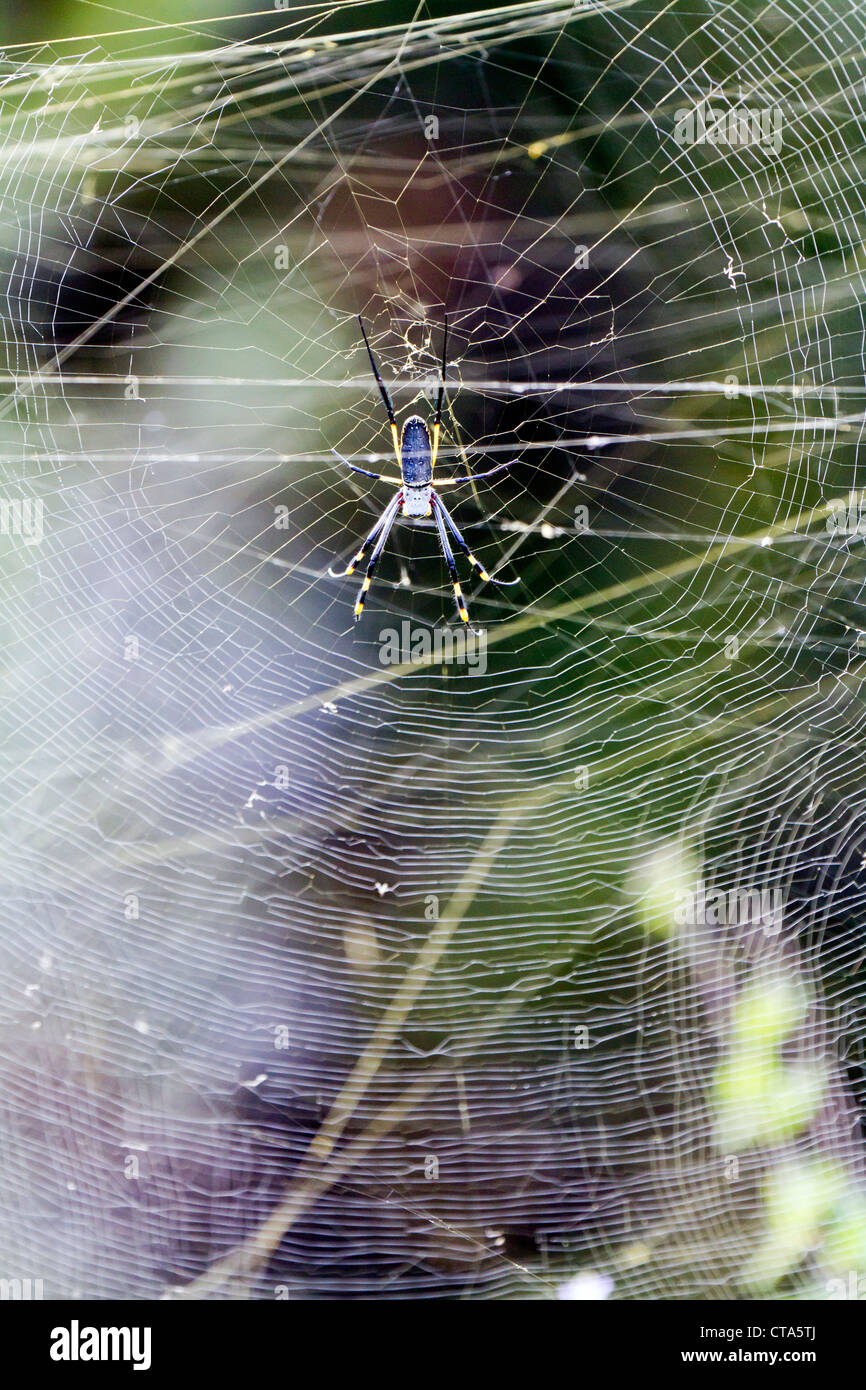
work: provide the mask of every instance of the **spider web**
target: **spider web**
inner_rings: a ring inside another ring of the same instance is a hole
[[[836,5],[545,3],[455,15],[315,6],[258,20],[237,40],[217,21],[142,27],[126,37],[7,49],[2,65],[4,319],[3,701],[4,829],[0,1274],[43,1279],[49,1297],[255,1296],[830,1297],[866,1259],[860,1128],[863,1091],[862,554],[856,457],[863,423],[863,15]],[[480,562],[521,583],[501,591],[463,578],[484,661],[383,659],[387,632],[421,641],[454,624],[452,594],[431,523],[396,523],[360,625],[351,623],[358,579],[335,578],[394,491],[341,465],[393,472],[388,429],[356,325],[361,312],[400,418],[432,409],[445,313],[450,341],[441,473],[515,465],[445,497]],[[746,113],[748,139],[697,139],[699,112],[725,113]]]

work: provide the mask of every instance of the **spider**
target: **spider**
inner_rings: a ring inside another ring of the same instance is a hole
[[[475,558],[447,508],[431,483],[438,451],[445,386],[447,342],[447,317],[444,322],[439,391],[431,431],[421,416],[413,415],[406,420],[400,435],[391,399],[377,366],[360,314],[358,319],[373,373],[388,416],[395,455],[400,472],[400,477],[381,474],[354,465],[334,450],[340,461],[353,471],[398,485],[398,491],[385,508],[342,576],[351,576],[373,546],[363,583],[354,610],[354,620],[359,622],[376,567],[383,552],[392,526],[399,513],[408,518],[434,518],[441,548],[449,573],[460,620],[468,626],[469,617],[448,532],[467,556],[471,568],[485,581],[501,585],[517,584],[520,579],[502,580],[493,578]],[[510,466],[518,460],[510,460],[482,473],[462,475],[437,483],[438,488],[486,478]]]

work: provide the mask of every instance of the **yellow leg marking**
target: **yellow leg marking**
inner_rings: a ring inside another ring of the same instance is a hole
[[[363,547],[355,556],[345,572],[346,577],[353,574],[357,565],[363,560],[365,552]]]
[[[490,581],[490,577],[486,570],[480,564],[471,552],[468,556],[470,564],[477,568],[482,579],[486,581]]]
[[[438,452],[440,432],[441,432],[441,424],[435,424],[433,428],[432,437],[431,469],[435,468]]]
[[[397,462],[402,472],[401,452],[399,437],[396,424],[390,425],[394,450]]]
[[[454,592],[457,603],[459,615],[464,622],[468,624],[468,613],[463,599],[461,587],[459,582],[454,582],[453,585]]]
[[[362,589],[354,609],[354,616],[357,621],[362,612],[366,595],[371,585],[371,579],[368,575],[363,582]]]

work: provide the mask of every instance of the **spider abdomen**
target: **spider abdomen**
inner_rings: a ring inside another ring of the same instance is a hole
[[[404,486],[408,488],[427,488],[432,481],[432,455],[430,435],[426,423],[418,416],[411,416],[405,423],[403,427],[400,450],[401,469]]]

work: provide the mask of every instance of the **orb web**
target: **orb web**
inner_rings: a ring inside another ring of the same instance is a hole
[[[52,1297],[557,1297],[833,1297],[866,1248],[858,1124],[862,1098],[861,527],[857,453],[863,421],[862,210],[863,24],[857,12],[784,3],[654,10],[625,3],[522,4],[356,27],[351,7],[310,7],[227,42],[217,21],[142,28],[125,39],[8,48],[3,64],[3,768],[2,1265],[7,1277],[39,1277]],[[477,640],[455,648],[453,598],[432,522],[395,524],[359,625],[351,621],[359,577],[338,577],[395,489],[344,467],[394,472],[387,422],[362,345],[360,313],[399,415],[432,413],[447,315],[447,396],[437,478],[510,464],[496,476],[443,494],[475,554],[508,588],[475,583],[458,556]]]

